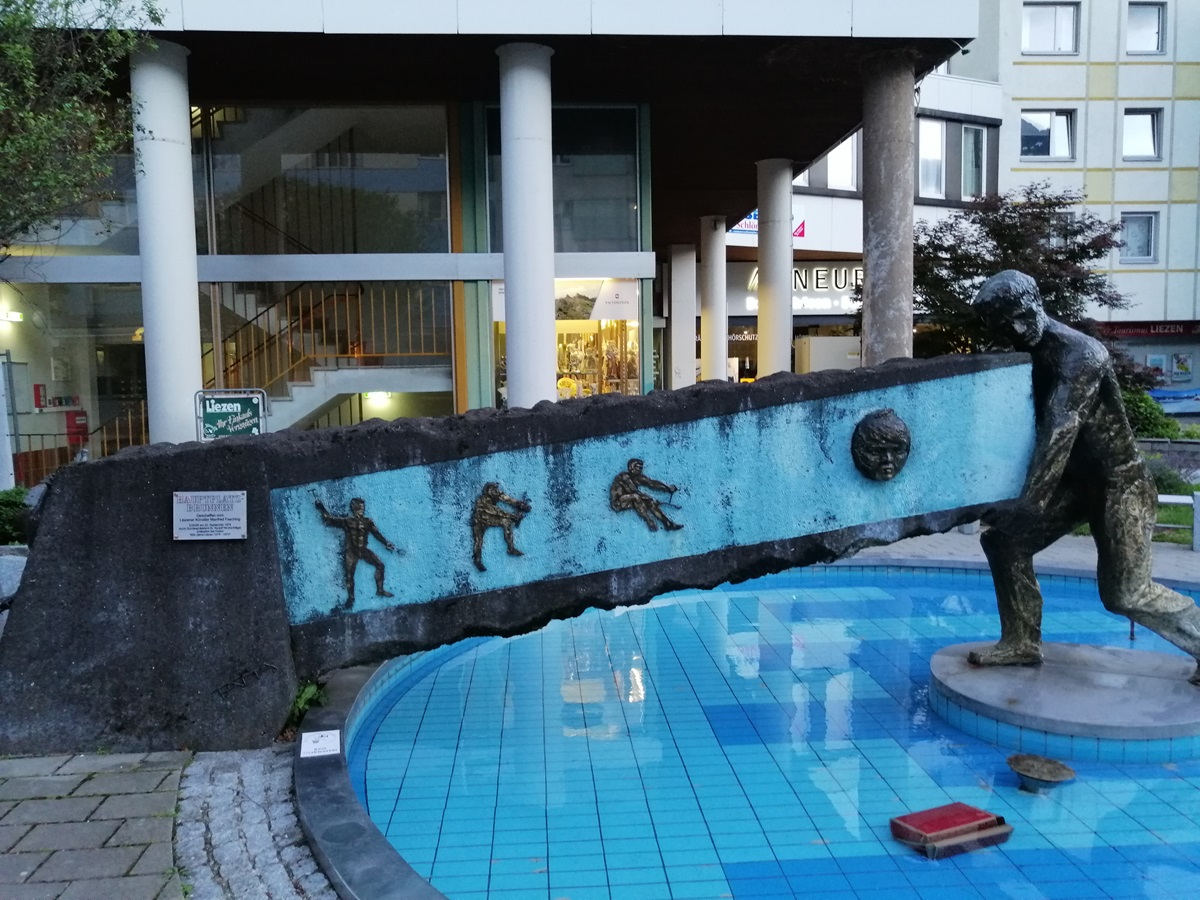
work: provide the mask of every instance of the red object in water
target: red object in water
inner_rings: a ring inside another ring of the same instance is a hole
[[[948,805],[908,814],[891,819],[891,833],[895,839],[917,850],[933,860],[1006,841],[1013,830],[1011,825],[1006,824],[1003,817],[963,803],[953,803]]]

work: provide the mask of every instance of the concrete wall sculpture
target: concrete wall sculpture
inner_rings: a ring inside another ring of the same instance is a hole
[[[948,529],[1020,495],[1035,436],[1028,357],[1011,354],[894,361],[874,369],[772,376],[749,386],[712,382],[644,397],[603,396],[518,410],[221,440],[212,444],[158,445],[67,468],[54,480],[0,650],[0,753],[82,750],[215,749],[266,745],[283,724],[298,681],[335,668],[438,646],[471,635],[520,633],[588,608],[636,604],[675,588],[709,586],[845,556],[863,547]],[[245,492],[245,538],[176,541],[175,493]],[[869,414],[890,408],[908,430],[908,456],[884,452],[881,472],[860,471],[850,451],[855,429]]]

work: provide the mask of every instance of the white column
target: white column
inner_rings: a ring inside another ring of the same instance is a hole
[[[792,247],[792,161],[785,159],[768,159],[757,162],[758,220],[758,321],[757,334],[758,378],[777,372],[791,372],[792,326]]]
[[[912,357],[913,297],[913,234],[915,150],[914,127],[914,69],[912,59],[899,53],[870,58],[863,65],[864,96],[862,141],[863,243],[864,266],[862,346],[864,366],[875,366],[891,358]]]
[[[8,380],[11,369],[11,355],[5,350],[0,358],[0,490],[12,489],[15,485],[15,471],[13,461],[13,443],[10,424],[8,389]]]
[[[182,442],[196,439],[194,396],[202,384],[197,259],[191,145],[190,107],[187,84],[186,48],[158,39],[155,49],[136,54],[132,60],[131,81],[135,127],[134,134],[144,336],[150,437],[151,442]]]
[[[669,385],[672,390],[695,384],[696,379],[696,345],[695,336],[697,273],[696,249],[691,245],[671,245],[670,250],[669,295],[669,317],[668,324],[671,367]]]
[[[701,342],[700,355],[702,380],[727,380],[728,324],[726,288],[725,216],[707,216],[701,218],[701,231],[700,248]]]
[[[509,407],[530,407],[539,401],[557,398],[551,121],[550,47],[528,43],[514,43],[499,47],[500,82],[501,164],[502,172],[506,341],[507,398]]]

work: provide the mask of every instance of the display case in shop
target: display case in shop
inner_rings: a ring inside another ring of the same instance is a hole
[[[557,396],[562,399],[612,393],[634,395],[642,393],[639,320],[640,288],[638,279],[556,279],[555,284],[555,301]],[[503,282],[493,282],[491,288],[495,346],[497,401],[503,407],[507,402],[507,378],[505,300]]]
[[[557,322],[558,395],[560,399],[607,393],[640,394],[638,322],[623,320],[561,320]]]
[[[632,320],[581,320],[556,320],[557,391],[559,399],[590,396],[606,393],[641,394],[639,331],[639,323]],[[495,323],[498,399],[503,406],[507,400],[506,379],[506,339],[504,323]]]

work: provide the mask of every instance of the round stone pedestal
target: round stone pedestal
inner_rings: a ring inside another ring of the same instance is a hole
[[[1054,643],[1043,644],[1044,664],[1039,667],[973,667],[966,661],[970,650],[986,648],[991,643],[968,643],[949,646],[935,653],[931,662],[932,685],[931,700],[934,710],[954,726],[978,738],[1012,749],[1058,758],[1120,762],[1158,762],[1200,758],[1200,688],[1187,682],[1197,665],[1191,658],[1179,655],[1076,644]]]

